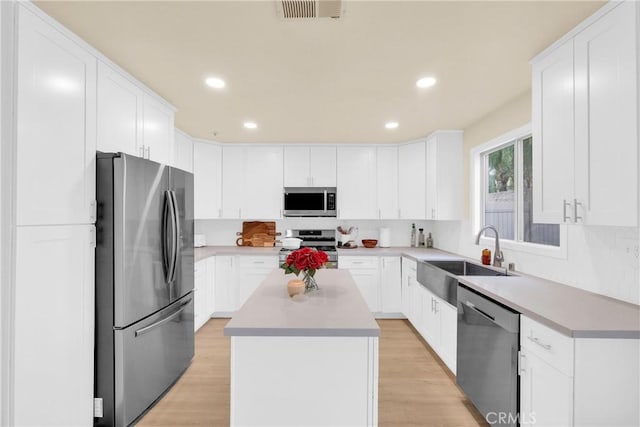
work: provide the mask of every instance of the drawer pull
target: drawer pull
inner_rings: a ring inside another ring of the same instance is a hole
[[[549,350],[551,349],[551,345],[542,343],[540,342],[539,338],[531,336],[526,337],[531,341],[547,350]]]

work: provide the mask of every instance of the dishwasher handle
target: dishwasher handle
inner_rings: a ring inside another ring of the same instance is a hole
[[[472,303],[469,301],[465,301],[465,303],[464,304],[482,316],[493,322],[495,322],[495,317],[490,315],[482,310],[478,308]]]

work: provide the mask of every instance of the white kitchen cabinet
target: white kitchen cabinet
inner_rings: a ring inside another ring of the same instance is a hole
[[[200,260],[194,264],[194,330],[196,331],[207,322],[206,310],[207,288],[208,277],[207,264],[206,260]]]
[[[637,403],[640,399],[640,343],[638,339],[596,338],[573,338],[562,334],[521,314],[520,341],[520,400],[522,425],[549,426],[579,426],[594,425],[623,426],[640,425],[640,414]]]
[[[72,225],[68,226],[52,226],[16,227],[15,313],[15,343],[12,350],[13,354],[15,379],[13,396],[15,425],[22,426],[31,425],[86,426],[93,424],[94,332],[94,268],[95,228],[91,225]]]
[[[521,426],[573,426],[572,410],[573,390],[573,378],[563,373],[544,361],[535,354],[522,351],[521,356],[520,376],[521,410]]]
[[[235,294],[236,305],[235,309],[239,309],[260,285],[272,270],[278,268],[278,256],[242,256],[237,258],[237,269],[236,296]]]
[[[131,81],[105,63],[98,61],[97,125],[97,149],[104,152],[120,152],[143,157],[142,149],[143,121],[143,91]]]
[[[462,216],[462,183],[463,131],[439,131],[429,136],[426,142],[426,218],[432,220],[459,220]]]
[[[534,59],[532,89],[534,221],[546,223],[575,223],[589,225],[638,226],[638,55],[637,18],[639,5],[635,2],[622,2],[611,6],[609,11],[560,45]]]
[[[426,206],[425,202],[426,194],[426,149],[424,141],[415,141],[398,147],[398,163],[400,166],[398,172],[398,190],[399,218],[404,219],[425,219]]]
[[[573,194],[574,148],[574,121],[573,100],[574,96],[573,75],[573,43],[566,43],[533,65],[532,93],[533,173],[533,199],[534,221],[540,223],[562,223],[569,213],[566,203],[570,202]],[[546,150],[545,147],[554,147]]]
[[[96,140],[96,59],[77,44],[49,25],[23,5],[18,5],[16,116],[17,123],[16,164],[16,225],[73,224],[95,222],[95,162]]]
[[[337,199],[338,217],[342,219],[375,219],[379,216],[376,197],[376,147],[360,146],[344,146],[338,148],[337,175]]]
[[[244,201],[245,177],[245,148],[241,146],[225,145],[222,148],[222,218],[229,218],[238,219],[243,218],[242,213],[242,209]]]
[[[336,187],[336,146],[284,146],[284,187]]]
[[[175,129],[174,124],[174,110],[150,95],[145,94],[143,98],[143,145],[145,154],[145,158],[167,165],[171,163]]]
[[[222,218],[261,219],[273,219],[280,218],[283,204],[282,200],[283,162],[282,146],[232,146],[224,145],[222,149]]]
[[[411,309],[415,324],[414,326],[425,340],[454,374],[456,373],[457,329],[457,308],[449,304],[434,294],[427,288],[416,282],[413,290],[413,294],[418,296]]]
[[[349,270],[354,280],[364,299],[372,312],[380,312],[380,291],[379,289],[380,277],[378,257],[372,256],[339,256],[339,264],[340,268]]]
[[[217,255],[214,260],[215,264],[214,295],[214,317],[229,317],[236,307],[236,300],[235,296],[236,290],[236,280],[235,257],[227,255]]]
[[[401,262],[400,257],[395,256],[385,256],[380,258],[381,263],[380,278],[380,311],[383,313],[402,313],[402,303]]]
[[[196,331],[207,322],[215,310],[215,281],[216,261],[214,257],[209,257],[196,262],[194,268],[194,328]]]
[[[399,214],[398,193],[398,176],[399,172],[398,155],[398,147],[394,146],[390,147],[385,146],[383,147],[377,147],[376,152],[377,197],[378,215],[378,219],[397,219]]]
[[[457,367],[457,324],[458,320],[457,311],[457,307],[451,305],[441,300],[441,302],[438,306],[440,310],[440,344],[439,355],[455,376]]]
[[[575,82],[575,203],[579,203],[577,210],[584,223],[592,225],[638,226],[638,128],[639,120],[638,93],[639,73],[638,54],[640,47],[638,31],[638,12],[640,5],[636,2],[627,2],[620,5],[578,34],[574,40]]]
[[[190,137],[186,134],[177,129],[176,128],[174,139],[173,158],[172,165],[180,169],[193,173],[194,169],[193,167],[194,155],[194,143]]]
[[[193,149],[194,196],[194,212],[195,219],[216,219],[221,217],[222,213],[222,150],[221,146],[203,142],[193,142]]]
[[[422,314],[420,318],[420,326],[419,331],[425,340],[436,352],[440,345],[440,318],[439,314],[440,310],[438,306],[440,300],[433,293],[423,286],[419,284],[421,299],[421,306]]]
[[[415,260],[406,257],[402,257],[401,260],[402,287],[401,298],[401,303],[402,311],[410,321],[411,317],[410,315],[412,311],[411,306],[411,293],[412,289],[417,282],[417,264]]]
[[[99,60],[97,78],[97,149],[104,152],[121,152],[149,159],[164,164],[174,164],[174,116],[175,110],[164,102],[147,92],[131,78],[109,65]]]
[[[283,151],[282,146],[260,146],[251,146],[246,153],[244,201],[242,212],[242,218],[259,219],[272,219],[281,218],[283,206]]]

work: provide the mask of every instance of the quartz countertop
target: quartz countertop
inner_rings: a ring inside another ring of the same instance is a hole
[[[511,276],[458,276],[460,282],[466,286],[568,336],[579,338],[633,338],[640,339],[640,306],[552,281],[516,272]],[[412,247],[370,248],[359,247],[354,249],[338,249],[338,256],[401,256],[408,257],[417,261],[460,259],[475,262],[466,257],[437,249],[416,248]],[[260,248],[229,246],[216,246],[195,249],[196,260],[215,255],[277,255],[280,247]],[[318,274],[328,272],[332,270],[320,270]]]
[[[380,330],[349,272],[345,270],[333,269],[318,270],[315,277],[320,289],[307,294],[289,298],[287,291],[287,282],[295,277],[291,275],[286,275],[280,269],[272,271],[240,309],[236,311],[223,330],[226,336],[287,336],[376,337],[380,336]]]
[[[576,338],[640,338],[640,306],[544,279],[517,273],[519,276],[458,276],[459,282],[476,291],[511,308],[516,311],[530,318],[546,325],[566,335]]]

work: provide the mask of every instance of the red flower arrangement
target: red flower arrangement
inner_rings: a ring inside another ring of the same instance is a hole
[[[315,274],[317,269],[322,268],[328,261],[328,256],[324,251],[320,251],[307,247],[296,250],[288,255],[286,261],[279,267],[285,270],[285,274],[293,273],[297,276],[301,271],[312,278]]]

